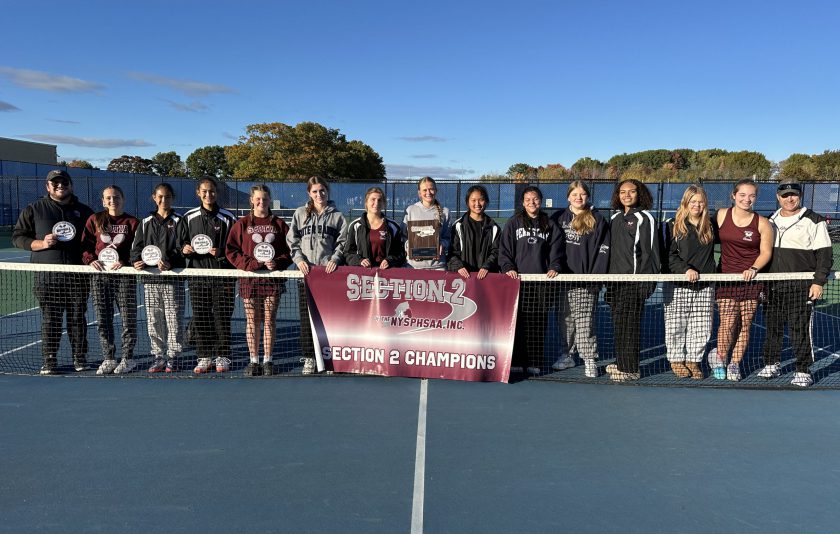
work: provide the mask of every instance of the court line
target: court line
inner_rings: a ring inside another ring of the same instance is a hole
[[[425,468],[426,416],[427,410],[428,388],[428,379],[423,378],[421,382],[418,413],[418,420],[416,446],[415,467],[412,510],[411,534],[422,534],[423,530],[424,496]]]
[[[0,354],[0,358],[4,357],[9,354],[22,350],[35,345],[41,344],[44,341],[41,339],[30,343],[7,351]],[[88,327],[97,324],[97,320],[86,324]],[[62,336],[68,333],[64,329],[61,334]]]

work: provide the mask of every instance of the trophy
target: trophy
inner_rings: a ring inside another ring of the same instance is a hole
[[[440,222],[436,220],[407,221],[408,245],[408,257],[412,260],[433,260],[439,258],[440,236]]]

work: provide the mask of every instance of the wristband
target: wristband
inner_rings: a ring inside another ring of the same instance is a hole
[[[756,273],[759,269],[757,267],[753,266],[750,266],[748,270],[756,271]]]

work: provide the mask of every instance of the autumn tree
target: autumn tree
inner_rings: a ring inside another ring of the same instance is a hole
[[[186,176],[186,168],[179,155],[173,151],[168,152],[161,152],[155,155],[151,160],[153,173],[159,176],[172,177],[181,177]]]
[[[152,161],[138,156],[132,156],[124,155],[117,158],[112,159],[107,168],[108,171],[125,173],[148,174],[153,174],[152,167]]]
[[[71,168],[92,169],[96,168],[89,162],[85,160],[72,160],[65,163],[58,163],[61,165],[65,165]]]
[[[198,178],[203,177],[225,178],[231,176],[232,173],[225,154],[225,148],[219,145],[201,147],[192,152],[186,159],[186,165],[189,176]]]
[[[237,144],[225,148],[225,153],[234,177],[249,177],[270,180],[297,180],[315,175],[319,175],[332,180],[381,181],[385,179],[385,169],[380,156],[369,146],[359,141],[349,141],[336,129],[327,128],[315,122],[302,122],[293,127],[279,122],[248,125],[246,133]]]
[[[545,166],[541,166],[537,168],[537,177],[540,183],[549,183],[564,182],[569,180],[569,171],[562,164],[548,164]]]

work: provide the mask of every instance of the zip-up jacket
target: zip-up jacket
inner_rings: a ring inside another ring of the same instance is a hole
[[[769,269],[769,273],[804,272],[815,272],[813,284],[825,285],[833,263],[833,249],[828,231],[826,219],[809,208],[801,208],[798,214],[792,218],[782,218],[780,214],[781,210],[777,210],[769,219],[774,228],[775,233],[773,254]],[[792,219],[793,223],[785,226],[787,222]]]
[[[216,205],[212,210],[208,210],[201,206],[192,209],[186,212],[177,225],[178,250],[183,251],[184,246],[191,243],[193,237],[200,234],[206,235],[211,239],[216,250],[216,255],[194,253],[185,255],[188,268],[228,269],[232,268],[225,255],[226,245],[229,233],[236,220],[235,216],[229,211]]]
[[[257,218],[252,214],[248,214],[237,221],[232,228],[227,241],[226,256],[233,266],[240,270],[251,271],[265,270],[266,266],[254,257],[254,248],[261,243],[268,243],[272,245],[275,253],[273,260],[277,265],[276,270],[284,270],[291,264],[290,253],[285,237],[289,229],[287,224],[280,218],[272,215],[264,218]]]
[[[133,242],[139,223],[136,217],[124,213],[118,216],[108,216],[107,230],[101,231],[96,228],[95,219],[98,214],[94,214],[89,217],[82,234],[83,263],[87,265],[98,259],[99,252],[107,248],[111,248],[117,251],[121,263],[125,266],[130,265],[130,255]]]
[[[348,229],[345,256],[346,265],[359,266],[364,258],[373,262],[369,238],[370,229],[366,214],[362,215],[351,223]],[[383,225],[385,231],[385,241],[386,259],[390,267],[401,267],[405,262],[405,252],[400,225],[391,219],[385,218]]]
[[[507,222],[504,228],[500,244],[499,260],[501,272],[506,273],[513,270],[521,274],[544,274],[551,270],[561,273],[565,258],[563,246],[562,232],[553,220],[548,219],[548,226],[545,232],[541,231],[537,219],[532,219],[525,214],[526,221],[524,226],[521,215],[517,214]]]
[[[608,272],[612,274],[660,274],[662,268],[659,229],[654,217],[646,210],[633,208],[627,213],[617,210],[610,218],[610,263]]]
[[[610,258],[610,229],[604,217],[593,209],[592,213],[596,222],[593,231],[583,236],[571,228],[571,224],[575,214],[570,208],[554,213],[551,217],[564,233],[565,251],[565,261],[562,273],[587,274],[603,274],[607,272]]]
[[[169,263],[172,268],[182,268],[186,266],[186,262],[178,247],[177,232],[177,225],[183,216],[173,211],[165,218],[160,217],[154,210],[141,221],[136,233],[131,251],[131,264],[142,260],[142,251],[146,246],[153,245],[160,249],[163,261]]]
[[[687,235],[681,239],[674,239],[674,227],[675,221],[672,217],[666,221],[664,241],[668,250],[668,264],[670,272],[676,274],[685,274],[690,268],[701,274],[711,274],[716,272],[714,253],[714,238],[708,245],[700,242],[697,228],[686,219]]]
[[[304,260],[316,265],[326,265],[330,260],[339,265],[342,263],[345,244],[347,237],[347,223],[343,214],[338,211],[334,202],[329,201],[321,214],[313,211],[311,215],[306,215],[306,206],[299,207],[295,212],[286,239],[291,251],[292,261],[296,264]]]
[[[81,203],[75,195],[71,195],[70,200],[67,204],[61,204],[53,200],[47,195],[24,208],[19,217],[12,234],[12,240],[15,247],[31,252],[30,262],[37,264],[63,264],[78,265],[82,264],[81,236],[85,223],[93,212],[87,205]],[[50,248],[39,251],[31,251],[31,245],[34,240],[42,240],[47,234],[51,234],[55,225],[62,221],[70,223],[75,229],[74,238],[68,241],[60,241]]]
[[[475,225],[469,221],[469,213],[465,213],[451,228],[451,244],[447,267],[449,271],[457,271],[464,267],[469,272],[476,272],[484,268],[490,272],[499,272],[498,258],[501,239],[501,229],[489,216],[485,215],[479,232],[475,232]]]

